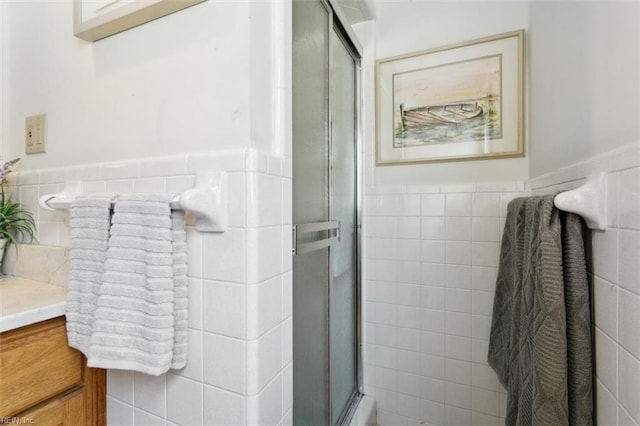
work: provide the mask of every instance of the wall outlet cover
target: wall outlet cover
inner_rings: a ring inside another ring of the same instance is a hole
[[[46,153],[46,114],[39,114],[41,115],[31,116],[26,118],[25,129],[25,150],[26,154]]]

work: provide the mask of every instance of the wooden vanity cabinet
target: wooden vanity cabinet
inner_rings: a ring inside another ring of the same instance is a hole
[[[76,426],[106,426],[106,371],[86,367],[86,361],[82,354],[67,345],[65,318],[59,317],[0,334],[0,423],[17,424],[36,424],[40,426]]]

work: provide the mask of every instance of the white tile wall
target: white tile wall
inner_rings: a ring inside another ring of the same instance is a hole
[[[28,210],[35,212],[39,241],[44,244],[69,245],[68,213],[44,211],[37,206],[38,196],[59,191],[67,180],[82,179],[88,191],[140,192],[155,191],[179,192],[192,187],[196,172],[210,170],[228,171],[228,230],[223,233],[198,233],[191,224],[187,228],[189,263],[189,359],[186,368],[157,377],[123,371],[108,371],[108,424],[115,426],[148,425],[245,425],[290,424],[292,401],[291,265],[290,234],[291,179],[282,159],[251,150],[239,150],[158,158],[149,158],[121,163],[95,164],[69,169],[53,169],[14,173],[11,189]]]
[[[378,404],[378,424],[383,425],[410,425],[422,423],[440,425],[491,424],[503,424],[504,395],[497,378],[486,362],[494,285],[497,272],[501,219],[506,213],[506,202],[525,190],[521,182],[412,186],[368,187],[365,197],[365,313],[365,392],[376,397]]]
[[[591,232],[588,262],[592,292],[595,350],[596,387],[596,417],[600,425],[640,425],[640,295],[640,143],[634,143],[589,160],[531,180],[525,185],[520,182],[415,186],[367,186],[365,205],[365,391],[375,396],[378,402],[378,420],[379,424],[488,425],[503,424],[506,396],[495,374],[486,362],[486,357],[500,242],[507,203],[522,194],[552,192],[578,186],[589,173],[607,171],[607,195],[608,229]],[[421,243],[413,248],[414,262],[405,262],[402,247],[414,238]],[[410,303],[407,294],[409,284],[420,289],[420,304]],[[420,357],[420,370],[415,372],[411,354]],[[421,409],[416,410],[413,397],[417,399]],[[419,209],[414,198],[420,196]]]
[[[629,425],[636,426],[640,424],[640,338],[638,332],[640,322],[640,143],[633,143],[584,162],[532,180],[529,184],[534,191],[549,192],[578,185],[590,173],[602,171],[607,172],[607,230],[591,232],[591,245],[588,257],[589,274],[592,287],[593,322],[596,346],[595,350],[596,382],[596,416],[599,425]]]

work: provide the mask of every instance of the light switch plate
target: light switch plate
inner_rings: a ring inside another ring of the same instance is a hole
[[[46,153],[46,114],[39,114],[41,115],[31,116],[26,118],[25,129],[25,150],[26,154]]]

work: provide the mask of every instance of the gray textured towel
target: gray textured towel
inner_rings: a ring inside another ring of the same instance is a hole
[[[552,195],[515,199],[509,204],[502,243],[493,312],[488,360],[508,392],[506,425],[593,425],[592,372],[589,292],[586,269],[582,220],[574,214],[561,212],[554,207]]]

